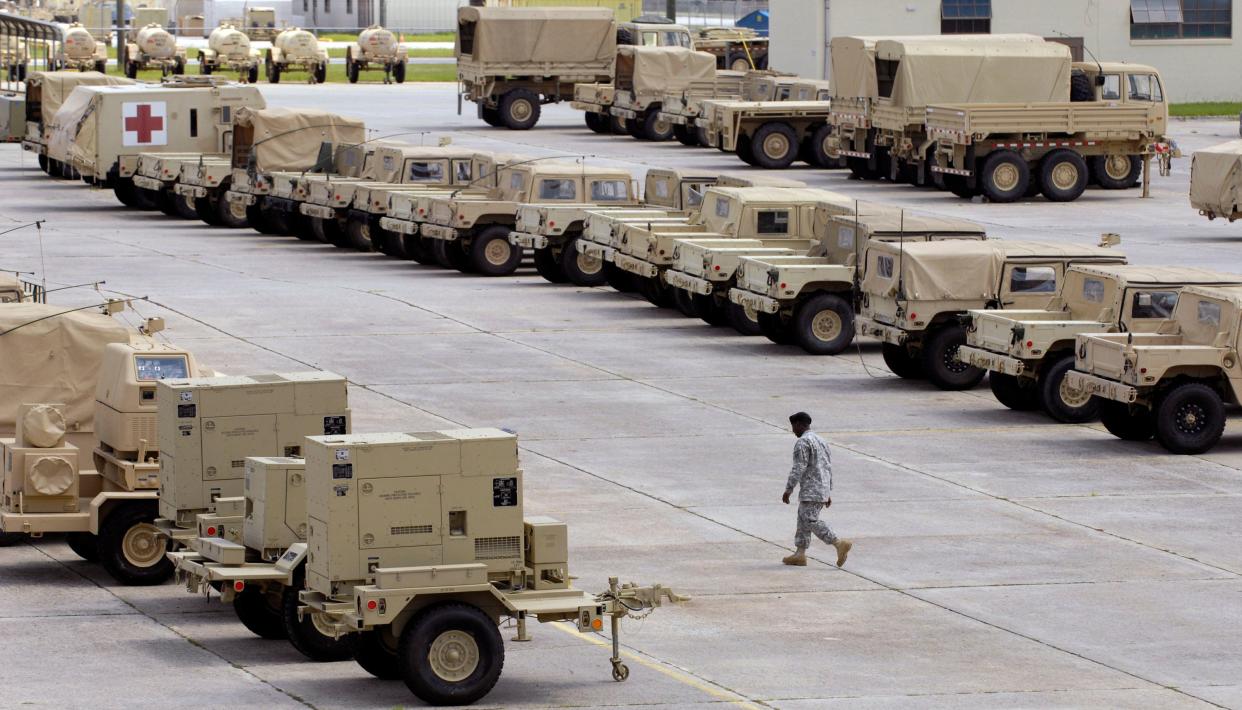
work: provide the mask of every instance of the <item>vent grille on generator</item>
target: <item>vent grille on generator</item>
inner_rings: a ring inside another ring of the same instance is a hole
[[[157,437],[157,420],[155,415],[143,416],[131,417],[130,422],[131,434],[134,440],[143,439],[149,442],[155,442]]]
[[[506,537],[476,538],[475,543],[475,559],[503,559],[521,556],[522,541],[520,536]]]
[[[390,535],[396,535],[423,534],[430,534],[433,530],[433,525],[410,525],[408,526],[399,526],[390,528]]]

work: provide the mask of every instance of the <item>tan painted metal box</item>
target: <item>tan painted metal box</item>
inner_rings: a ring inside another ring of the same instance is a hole
[[[246,460],[244,487],[247,506],[243,528],[243,538],[246,546],[261,553],[266,560],[277,557],[293,543],[305,541],[307,525],[306,506],[305,462],[302,458],[284,457],[251,457]]]
[[[16,447],[14,439],[1,439],[0,443],[3,459],[3,484],[4,506],[7,510],[29,513],[59,513],[79,511],[79,450],[69,443],[53,448]]]

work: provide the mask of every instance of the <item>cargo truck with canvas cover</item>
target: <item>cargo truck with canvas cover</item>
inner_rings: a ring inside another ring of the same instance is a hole
[[[671,139],[674,134],[674,125],[660,117],[663,98],[668,92],[684,90],[691,82],[711,81],[716,75],[715,60],[711,55],[680,47],[618,47],[614,83],[615,90],[610,111],[613,116],[624,119],[627,131],[636,138],[661,141]]]
[[[1100,400],[1067,384],[1066,375],[1075,368],[1075,344],[1078,335],[1113,333],[1159,333],[1167,331],[1181,290],[1188,285],[1242,285],[1242,275],[1183,267],[1107,266],[1076,266],[1067,271],[1059,296],[1045,310],[1017,311],[972,310],[968,313],[967,342],[958,350],[958,360],[988,371],[989,384],[998,401],[1014,410],[1041,409],[1060,422],[1079,423],[1096,418]]]
[[[896,208],[872,203],[856,203],[843,213],[837,204],[818,205],[815,215],[816,244],[802,256],[743,256],[739,261],[734,285],[728,292],[729,301],[753,313],[762,333],[775,344],[796,344],[810,354],[830,355],[842,352],[853,340],[855,333],[854,316],[859,307],[858,286],[866,246],[873,241],[901,241],[905,243],[951,239],[986,240],[985,228],[972,222],[913,214]]]
[[[961,197],[983,194],[992,202],[1011,202],[1038,192],[1051,201],[1072,201],[1079,197],[1092,179],[1104,189],[1127,189],[1138,184],[1145,162],[1157,157],[1162,175],[1169,171],[1171,158],[1181,155],[1167,134],[1168,106],[1159,72],[1151,66],[1123,63],[1075,63],[1072,68],[1072,88],[1058,85],[1056,94],[1043,99],[1012,97],[1007,99],[998,93],[990,94],[988,103],[929,100],[924,119],[929,139],[936,144],[934,171],[944,174],[945,185]]]
[[[979,383],[987,372],[957,359],[958,348],[966,343],[965,316],[969,310],[1044,309],[1057,297],[1067,269],[1076,264],[1126,264],[1125,256],[1113,248],[1002,240],[971,241],[954,240],[914,243],[873,241],[867,244],[863,257],[864,270],[860,285],[861,310],[855,320],[857,335],[879,338],[886,364],[896,375],[910,379],[925,376],[933,385],[945,390],[969,389]]]
[[[62,176],[60,160],[51,164],[47,155],[50,124],[61,106],[77,86],[126,85],[135,83],[127,78],[109,76],[96,72],[36,71],[30,73],[25,84],[25,130],[22,149],[37,154],[40,168],[54,176]]]
[[[1242,211],[1239,207],[1242,203],[1242,140],[1233,140],[1197,151],[1193,154],[1191,171],[1190,200],[1192,206],[1208,219],[1225,218],[1232,222],[1242,216]]]
[[[616,52],[616,25],[613,12],[606,8],[509,8],[459,7],[455,52],[458,67],[459,99],[476,102],[480,117],[490,125],[520,130],[533,127],[538,122],[542,104],[573,99],[575,83],[608,83],[612,78]]]
[[[183,77],[177,81],[158,85],[86,86],[76,88],[57,113],[50,126],[49,157],[73,166],[85,177],[104,187],[111,187],[120,201],[132,207],[135,203],[132,176],[136,169],[139,154],[161,152],[197,152],[206,154],[226,152],[232,139],[232,117],[241,107],[262,108],[266,103],[256,87],[214,83]]]
[[[1201,454],[1213,448],[1223,435],[1228,408],[1237,407],[1242,389],[1242,366],[1239,361],[1240,314],[1242,310],[1242,287],[1186,286],[1179,295],[1170,326],[1157,333],[1084,334],[1077,337],[1075,370],[1065,376],[1068,385],[1100,398],[1100,419],[1108,431],[1123,440],[1144,441],[1154,438],[1168,451],[1178,454]]]
[[[573,622],[581,632],[603,631],[606,619],[611,621],[613,680],[624,681],[629,673],[619,654],[619,619],[683,598],[661,586],[619,585],[613,577],[608,591],[597,595],[573,589],[568,562],[567,525],[551,518],[524,516],[524,473],[518,465],[517,436],[497,429],[463,429],[446,431],[309,437],[306,450],[307,534],[306,588],[300,595],[305,611],[321,628],[348,637],[358,664],[380,679],[401,679],[424,702],[439,705],[469,705],[486,695],[500,679],[506,649],[497,626],[508,620],[516,626],[515,641],[529,640],[529,620]]]

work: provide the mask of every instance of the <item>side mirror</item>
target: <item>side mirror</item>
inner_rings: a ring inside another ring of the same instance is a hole
[[[1095,86],[1099,87],[1103,87],[1105,84],[1105,76],[1101,74],[1094,76],[1094,82]]]

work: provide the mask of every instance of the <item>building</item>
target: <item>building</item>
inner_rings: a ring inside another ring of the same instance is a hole
[[[1031,33],[1068,43],[1077,58],[1135,62],[1154,66],[1161,72],[1170,100],[1177,102],[1240,100],[1242,92],[1242,38],[1234,38],[1240,0],[771,0],[771,67],[818,79],[829,76],[828,40],[835,35],[891,35],[965,33]]]

